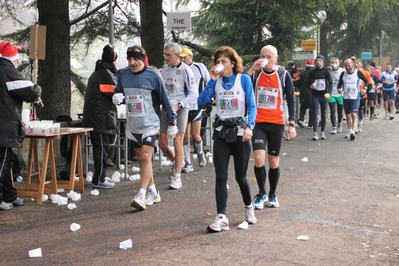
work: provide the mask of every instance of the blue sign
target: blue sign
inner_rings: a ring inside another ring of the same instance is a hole
[[[362,52],[361,55],[361,60],[372,60],[372,52]]]

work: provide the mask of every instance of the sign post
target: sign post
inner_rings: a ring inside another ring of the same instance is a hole
[[[179,31],[182,30],[191,31],[191,12],[168,12],[167,15],[167,30],[178,30],[178,41],[179,39]]]
[[[317,41],[315,40],[302,40],[302,51],[315,51],[317,48]]]

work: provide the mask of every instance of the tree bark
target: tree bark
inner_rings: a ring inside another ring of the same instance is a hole
[[[141,42],[143,47],[146,51],[149,59],[149,63],[157,67],[162,67],[164,64],[163,54],[164,38],[164,31],[162,17],[162,0],[139,0],[140,7],[141,27]]]
[[[69,9],[69,0],[38,0],[37,5],[39,12],[39,25],[46,25],[46,53],[45,60],[39,60],[38,79],[38,83],[42,88],[42,97],[45,107],[38,112],[38,118],[53,120],[59,115],[70,115],[71,103],[71,88],[70,65],[70,32]]]

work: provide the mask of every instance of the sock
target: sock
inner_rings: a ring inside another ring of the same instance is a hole
[[[202,154],[203,152],[203,141],[201,140],[200,142],[196,143],[195,142],[195,146],[197,153],[198,154]]]
[[[252,208],[253,204],[252,206],[252,202],[250,205],[244,207],[247,209]]]
[[[157,191],[154,183],[153,185],[149,185],[148,187],[149,191],[154,192],[152,193],[157,194]]]
[[[179,173],[175,173],[175,177],[180,179],[181,178],[181,174]]]
[[[276,191],[277,186],[279,179],[280,174],[279,167],[278,167],[274,169],[269,168],[269,181],[270,187],[269,196],[274,196]]]
[[[140,188],[139,192],[138,193],[142,195],[143,195],[144,199],[146,195],[146,189]]]
[[[190,164],[191,164],[191,159],[190,155],[191,151],[191,148],[189,144],[184,144],[183,146],[185,161]]]
[[[255,177],[256,177],[257,182],[260,194],[266,194],[265,184],[266,180],[266,171],[265,166],[258,167],[254,166]]]

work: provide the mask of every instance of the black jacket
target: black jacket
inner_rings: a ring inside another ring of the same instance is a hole
[[[324,67],[320,69],[319,68],[315,68],[311,70],[308,77],[307,84],[308,88],[312,91],[312,95],[314,95],[320,97],[324,97],[325,92],[326,93],[330,93],[331,95],[332,85],[332,79],[330,73],[327,68]],[[314,83],[316,79],[324,79],[325,81],[325,90],[319,91],[313,90],[315,89],[310,89],[310,86]]]
[[[88,81],[85,97],[83,113],[83,120],[82,122],[84,127],[90,127],[94,129],[93,132],[104,134],[116,134],[116,107],[111,100],[114,93],[114,89],[117,83],[116,73],[116,69],[114,65],[100,60],[96,62],[96,70],[93,72]]]
[[[21,118],[22,106],[23,102],[32,102],[38,98],[41,94],[41,87],[24,78],[20,72],[16,70],[13,64],[8,59],[0,58],[0,122],[0,147],[19,147],[25,136],[23,125]]]
[[[297,83],[298,89],[299,87],[300,97],[300,103],[303,104],[311,104],[312,102],[312,98],[311,91],[307,85],[307,81],[310,71],[314,68],[310,66],[307,66],[305,70],[299,75],[300,79]]]

